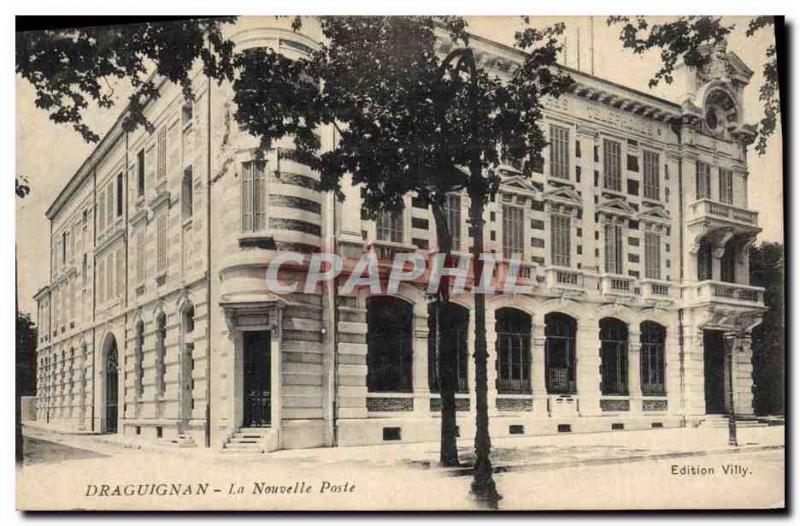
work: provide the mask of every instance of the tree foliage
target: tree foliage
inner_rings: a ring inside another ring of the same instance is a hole
[[[233,18],[202,18],[162,22],[55,30],[20,32],[16,34],[16,73],[31,83],[36,92],[35,105],[48,112],[52,121],[71,125],[88,142],[97,142],[100,138],[84,121],[84,112],[92,102],[102,109],[114,106],[113,82],[122,79],[129,81],[133,89],[128,99],[128,106],[123,118],[123,129],[130,131],[140,124],[152,131],[152,126],[144,115],[146,102],[159,96],[159,82],[163,78],[180,85],[188,99],[193,97],[189,74],[197,58],[201,59],[205,74],[220,80],[232,78],[233,44],[222,36],[222,26]]]
[[[608,25],[621,25],[619,37],[623,47],[638,55],[652,49],[660,49],[661,65],[649,82],[651,87],[658,85],[662,81],[671,84],[676,66],[681,61],[690,66],[702,67],[709,59],[699,52],[700,46],[707,44],[716,44],[724,40],[735,28],[735,24],[725,25],[721,17],[697,16],[682,16],[673,21],[657,24],[651,24],[646,17],[611,16],[607,20]],[[763,105],[763,115],[758,125],[758,135],[755,148],[761,154],[765,153],[767,140],[775,131],[780,113],[778,86],[778,70],[775,43],[769,45],[766,51],[763,69],[763,81],[758,95]],[[746,37],[752,37],[758,30],[774,26],[774,16],[761,16],[751,20],[746,31]]]
[[[764,243],[750,250],[750,278],[753,285],[765,287],[764,302],[768,310],[764,315],[762,323],[753,330],[752,335],[754,390],[754,409],[757,414],[782,414],[784,407],[784,342],[785,328],[784,249],[781,243]]]

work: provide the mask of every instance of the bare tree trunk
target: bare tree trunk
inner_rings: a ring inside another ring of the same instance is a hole
[[[436,330],[436,341],[437,375],[441,405],[441,421],[440,462],[441,466],[456,466],[460,464],[457,450],[455,392],[457,384],[457,371],[451,345],[442,345],[442,328],[446,330],[454,321],[448,318],[442,324],[442,314],[446,311],[446,307],[449,300],[449,280],[442,279],[435,304]],[[444,211],[439,203],[433,203],[432,207],[437,233],[438,251],[445,254],[445,266],[449,265],[451,256],[452,242]]]
[[[486,332],[485,294],[478,291],[477,285],[482,274],[482,262],[479,258],[483,251],[483,196],[470,191],[470,227],[473,240],[472,256],[473,260],[473,290],[475,310],[475,348],[476,420],[475,451],[476,457],[471,492],[480,505],[495,508],[502,497],[498,494],[492,474],[493,471],[490,458],[491,444],[488,425],[488,393],[487,364],[488,358]],[[476,163],[473,163],[472,171],[475,178]],[[480,164],[478,160],[476,169],[480,172]]]

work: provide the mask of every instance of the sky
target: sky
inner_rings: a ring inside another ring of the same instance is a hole
[[[96,146],[86,143],[71,127],[52,123],[44,112],[33,105],[33,88],[17,75],[16,82],[16,172],[28,178],[33,191],[23,199],[16,199],[16,225],[19,266],[19,302],[21,311],[35,313],[34,293],[47,284],[49,268],[49,228],[45,212],[60,191]],[[674,99],[675,90],[666,84],[649,89],[647,83],[660,64],[657,51],[636,56],[623,49],[618,39],[618,28],[607,27],[604,17],[594,18],[594,75],[668,99]],[[754,150],[748,153],[750,208],[759,211],[759,222],[763,230],[759,237],[761,241],[783,241],[782,181],[780,127],[769,141],[767,153],[760,157]],[[755,73],[744,93],[745,122],[755,123],[760,119],[762,110],[758,97],[765,50],[774,41],[771,31],[765,29],[748,39],[744,34],[749,17],[726,17],[725,22],[735,24],[736,28],[729,38],[728,49],[738,54]],[[468,18],[470,32],[510,45],[514,44],[513,35],[519,24],[518,18],[502,17]],[[84,120],[95,132],[102,134],[111,127],[121,108],[119,104],[108,110],[88,109]],[[541,24],[566,21],[568,34],[574,35],[576,26],[587,27],[588,18],[559,18],[533,17]],[[125,86],[113,86],[120,101],[127,91]],[[573,38],[567,45],[567,54],[577,49]],[[581,46],[585,55],[588,42],[582,38]],[[583,60],[581,69],[588,70],[587,60]]]

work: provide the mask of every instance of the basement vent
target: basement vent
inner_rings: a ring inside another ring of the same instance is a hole
[[[386,427],[382,429],[383,433],[383,441],[397,441],[401,440],[401,427]]]
[[[157,438],[162,438],[163,436],[163,430],[162,426],[157,426],[156,429],[156,434]]]
[[[651,423],[651,428],[663,428],[663,423],[659,422],[655,422]]]
[[[557,428],[558,432],[561,433],[570,433],[571,431],[571,425],[569,424],[559,424]]]
[[[624,423],[612,423],[611,425],[611,429],[614,430],[624,430]]]
[[[524,434],[524,426],[522,425],[510,425],[509,428],[509,434]]]

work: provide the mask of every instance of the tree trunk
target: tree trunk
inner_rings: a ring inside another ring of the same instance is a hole
[[[437,365],[437,378],[441,403],[440,464],[444,466],[460,466],[457,447],[455,393],[457,385],[457,371],[455,365],[456,358],[450,350],[452,346],[442,346],[442,328],[447,329],[448,323],[442,323],[442,314],[445,310],[449,299],[449,280],[442,279],[435,304],[436,351]],[[438,203],[433,203],[432,207],[437,233],[438,251],[445,254],[445,266],[449,265],[451,256],[452,242],[444,211]]]
[[[488,358],[486,336],[485,294],[478,291],[477,287],[482,273],[482,262],[479,258],[483,251],[483,196],[470,190],[470,228],[473,241],[472,253],[473,275],[473,290],[475,310],[475,373],[476,421],[474,478],[471,487],[471,492],[480,505],[495,508],[502,497],[498,494],[492,475],[492,469],[490,457],[491,445],[488,424],[488,412],[487,393],[488,389],[487,366]],[[476,166],[472,166],[473,177],[474,179]],[[480,165],[478,161],[476,170],[480,171]]]

